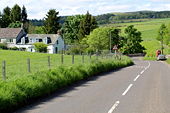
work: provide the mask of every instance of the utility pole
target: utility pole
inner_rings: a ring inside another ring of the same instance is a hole
[[[111,30],[110,33],[110,55],[111,53],[112,46],[111,48],[112,45],[111,44]]]
[[[163,31],[161,31],[161,54],[163,54],[163,48],[164,50],[163,43]]]

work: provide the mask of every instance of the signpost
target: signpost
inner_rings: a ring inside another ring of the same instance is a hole
[[[115,50],[115,56],[118,49],[117,46],[118,45],[114,45],[113,50]]]

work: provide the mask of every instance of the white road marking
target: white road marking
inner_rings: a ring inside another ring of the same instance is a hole
[[[120,102],[118,101],[116,101],[116,102],[108,112],[109,113],[113,113],[113,112],[117,106],[118,106]]]
[[[133,80],[135,81],[141,76],[139,75]]]
[[[134,84],[130,84],[127,89],[126,89],[122,95],[125,96],[123,95],[127,95],[126,94],[130,89],[133,85]]]
[[[141,71],[140,75],[141,74],[143,74],[145,70]]]
[[[112,107],[108,112],[109,113],[113,113],[113,112],[119,104],[121,102],[117,101],[116,101],[114,105]],[[126,89],[122,95],[125,96],[130,89],[133,85],[134,84],[130,84],[127,89]],[[148,60],[148,66],[146,67],[144,67],[144,70],[140,73],[143,74],[150,66],[150,62]],[[136,81],[141,75],[140,74],[133,80]],[[142,67],[142,66],[141,65],[141,67]]]

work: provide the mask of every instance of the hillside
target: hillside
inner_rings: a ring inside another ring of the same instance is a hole
[[[165,18],[170,18],[170,11],[140,11],[136,12],[132,12],[118,13],[112,13],[104,14],[96,16],[95,17],[99,25],[103,24],[118,23],[136,22],[141,22],[145,21],[149,19],[156,19],[160,18],[158,19]],[[43,25],[43,20],[39,20],[33,19],[31,20],[30,21],[34,24],[32,25],[41,26]],[[60,24],[63,24],[68,16],[61,16],[60,19]]]
[[[117,13],[110,13],[96,16],[96,18],[99,24],[103,24],[116,23],[120,23],[135,22],[133,21],[138,22],[145,21],[145,19],[156,19],[160,18],[158,19],[165,18],[170,18],[170,11],[136,11],[138,12],[133,12]]]
[[[163,19],[148,19],[142,22],[133,22],[121,23],[107,24],[107,26],[111,26],[116,27],[121,29],[122,33],[123,36],[124,34],[124,30],[127,26],[132,25],[134,25],[136,29],[137,28],[142,34],[142,41],[143,39],[142,45],[146,48],[147,56],[151,56],[153,57],[155,56],[155,52],[156,50],[161,48],[160,43],[160,42],[156,40],[157,34],[158,36],[158,31],[161,25],[161,24],[165,23],[163,24],[169,25],[170,23],[170,18],[167,18]],[[170,47],[169,49],[166,45],[165,47],[165,54],[170,54]]]

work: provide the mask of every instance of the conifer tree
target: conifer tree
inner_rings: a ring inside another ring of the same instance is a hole
[[[15,4],[11,11],[10,17],[12,22],[21,21],[21,10],[20,6],[16,4],[16,6]]]
[[[83,39],[86,35],[89,35],[91,31],[93,31],[96,27],[97,29],[97,23],[95,18],[88,12],[87,13],[84,18],[81,22],[80,25],[80,29],[78,34],[79,38],[79,39]]]
[[[52,10],[49,10],[46,16],[44,23],[44,31],[48,34],[56,34],[59,29],[59,22],[58,22],[60,18],[61,17],[56,16],[60,13],[55,11],[57,10],[53,9],[50,9]]]
[[[3,28],[7,27],[8,27],[8,26],[11,22],[10,16],[11,10],[8,6],[7,7],[3,9],[2,22],[3,22],[2,27],[5,27]]]

